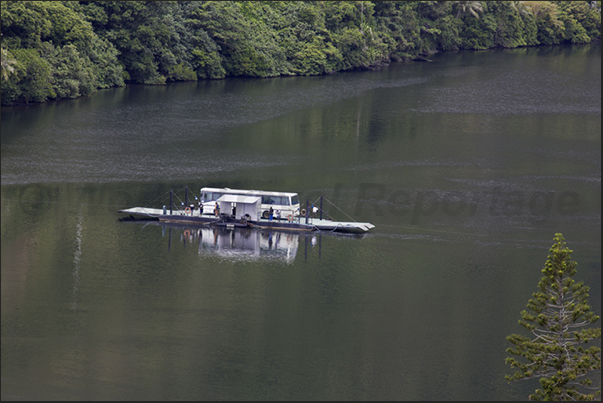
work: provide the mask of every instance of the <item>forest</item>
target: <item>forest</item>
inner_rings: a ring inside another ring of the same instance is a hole
[[[300,75],[320,75],[355,69],[376,69],[387,63],[414,60],[427,61],[434,52],[592,43],[601,40],[601,1],[236,1],[1,1],[1,102],[3,106],[86,96],[100,89],[131,84],[163,85],[168,82],[241,77],[259,78]]]

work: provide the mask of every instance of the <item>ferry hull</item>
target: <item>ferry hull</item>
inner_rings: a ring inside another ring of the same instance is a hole
[[[167,222],[181,223],[201,225],[208,225],[231,228],[240,227],[295,231],[323,231],[347,233],[364,233],[375,227],[371,223],[343,222],[310,218],[298,217],[291,221],[283,219],[278,219],[270,220],[266,219],[254,220],[239,220],[226,216],[217,217],[212,215],[200,215],[198,211],[185,212],[180,210],[170,214],[165,210],[139,207],[134,207],[129,209],[119,210],[118,212],[130,215],[122,220],[130,220],[134,219],[143,220],[157,220]]]

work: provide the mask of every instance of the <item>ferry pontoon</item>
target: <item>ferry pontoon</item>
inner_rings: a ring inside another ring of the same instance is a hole
[[[170,190],[170,202],[161,208],[143,207],[134,207],[118,211],[130,215],[121,220],[145,219],[233,228],[237,227],[279,229],[301,231],[326,231],[352,233],[364,233],[375,227],[371,223],[334,221],[325,215],[323,219],[322,196],[320,200],[320,207],[311,205],[307,201],[305,208],[300,208],[298,193],[202,187],[199,197],[195,197],[195,202],[189,203],[188,194],[188,188],[185,188],[185,199],[178,208],[173,203],[174,193]]]

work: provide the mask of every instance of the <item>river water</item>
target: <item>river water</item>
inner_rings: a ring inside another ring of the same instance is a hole
[[[576,278],[591,286],[589,303],[601,314],[601,45],[440,53],[429,63],[395,63],[379,71],[339,73],[331,76],[227,80],[107,89],[87,98],[26,106],[3,107],[1,119],[1,321],[2,400],[523,400],[539,386],[537,380],[509,384],[503,377],[513,371],[504,363],[507,335],[524,331],[517,321],[536,287],[555,232],[562,232],[579,266]],[[298,192],[302,201],[315,202],[324,195],[324,209],[337,219],[370,222],[377,227],[363,236],[223,230],[119,221],[118,208],[166,205],[171,188],[181,202],[185,185],[194,197],[202,186]]]

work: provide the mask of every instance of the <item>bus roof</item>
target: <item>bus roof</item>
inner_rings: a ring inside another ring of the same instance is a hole
[[[255,190],[247,190],[237,189],[223,188],[203,187],[200,192],[218,192],[228,194],[253,195],[262,195],[285,196],[296,196],[298,193],[288,192],[267,191]]]

